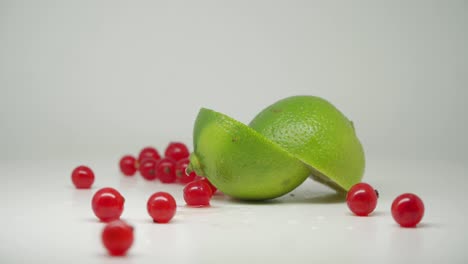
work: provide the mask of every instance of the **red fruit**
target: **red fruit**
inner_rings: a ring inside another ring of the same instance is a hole
[[[188,158],[186,158],[179,160],[176,164],[175,168],[175,172],[177,180],[177,182],[184,184],[186,184],[194,180],[197,176],[195,172],[187,173],[186,170],[190,162]]]
[[[104,247],[108,250],[109,254],[113,256],[121,256],[125,255],[128,250],[132,245],[134,240],[134,233],[133,235],[134,228],[125,222],[121,220],[116,220],[107,224],[104,228],[101,236]]]
[[[167,147],[165,151],[165,157],[167,157],[171,158],[176,161],[178,161],[185,158],[188,158],[190,154],[188,149],[186,145],[184,143],[178,142],[171,142]]]
[[[156,148],[152,147],[144,147],[140,152],[138,158],[138,163],[141,164],[146,159],[152,159],[157,160],[161,159],[161,157]]]
[[[133,176],[136,172],[137,170],[137,166],[136,168],[137,163],[136,159],[132,156],[131,155],[127,155],[123,157],[122,157],[119,164],[121,172],[126,176]]]
[[[188,206],[209,206],[212,193],[210,186],[205,182],[200,180],[196,180],[189,183],[184,187],[184,199]]]
[[[147,204],[147,210],[149,214],[153,219],[154,222],[163,223],[167,223],[172,219],[176,212],[176,202],[172,195],[166,192],[156,192],[148,199]]]
[[[200,179],[198,180],[205,182],[209,185],[211,192],[212,190],[212,196],[217,190],[217,188],[205,177],[200,177]]]
[[[83,166],[81,166],[76,167],[72,172],[72,176],[71,174],[72,181],[76,188],[81,189],[86,189],[91,187],[94,181],[95,176],[93,172],[89,167],[81,165]]]
[[[359,216],[366,216],[373,212],[376,207],[377,203],[377,197],[378,199],[377,191],[373,187],[366,183],[358,183],[351,187],[347,194],[346,198],[347,204],[350,210],[355,214]]]
[[[422,220],[425,210],[424,205],[421,199],[417,195],[410,193],[406,193],[397,197],[393,202],[391,208],[392,215],[395,221],[403,227],[414,227]]]
[[[163,158],[157,163],[156,168],[156,174],[160,181],[164,183],[172,183],[176,181],[175,166],[175,161],[169,158]]]
[[[157,177],[157,173],[156,169],[157,167],[158,161],[157,161],[153,159],[145,159],[140,165],[139,170],[141,175],[147,180],[155,180]]]
[[[106,187],[99,190],[95,193],[92,199],[92,208],[94,213],[100,220],[104,222],[108,222],[114,220],[119,219],[123,211],[125,199],[118,191],[110,187]]]

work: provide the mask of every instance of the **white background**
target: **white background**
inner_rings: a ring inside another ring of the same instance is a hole
[[[353,120],[367,155],[366,181],[379,185],[383,194],[381,212],[369,221],[376,221],[369,227],[348,215],[344,203],[302,203],[308,210],[291,206],[240,204],[220,197],[201,222],[190,217],[198,212],[183,206],[179,187],[156,185],[177,193],[182,213],[176,224],[186,231],[195,226],[209,235],[218,234],[217,224],[221,222],[234,229],[221,237],[214,235],[217,243],[204,241],[196,248],[203,253],[211,252],[212,258],[192,250],[199,233],[187,231],[169,239],[171,230],[163,239],[173,241],[163,251],[180,255],[179,262],[248,261],[247,256],[270,256],[269,262],[298,259],[306,254],[305,260],[337,260],[340,256],[355,257],[355,261],[371,260],[349,249],[336,251],[334,242],[368,241],[362,251],[383,253],[391,263],[393,254],[415,258],[444,257],[453,262],[467,260],[467,254],[458,247],[467,243],[465,228],[456,224],[463,216],[465,201],[468,121],[466,104],[468,79],[468,5],[465,1],[102,1],[0,1],[0,168],[3,190],[0,195],[1,223],[8,232],[1,235],[0,258],[12,263],[28,257],[30,261],[42,253],[44,261],[53,262],[52,251],[61,256],[56,261],[82,257],[91,262],[114,261],[99,255],[104,252],[97,241],[99,224],[92,222],[87,202],[91,193],[78,193],[70,187],[69,172],[81,162],[98,169],[96,187],[120,184],[122,179],[116,169],[118,158],[124,153],[137,153],[142,146],[153,145],[162,150],[172,139],[191,143],[193,122],[200,107],[212,108],[246,123],[262,108],[284,97],[298,94],[315,95],[328,99]],[[406,191],[416,192],[425,198],[428,209],[425,227],[404,233],[393,225],[387,208],[397,194]],[[130,257],[121,261],[154,260],[159,257],[152,247],[163,242],[151,239],[143,248],[141,239]],[[135,198],[135,209],[142,205],[150,189],[138,178],[134,186],[126,182],[119,186]],[[309,182],[298,191],[297,200],[311,196],[329,195],[329,191]],[[128,217],[144,230],[154,228],[140,223],[145,216],[141,211],[126,211]],[[280,251],[281,246],[271,241],[286,236],[286,244],[301,244],[289,254]],[[294,221],[292,234],[274,236],[275,230],[284,230],[284,221]],[[240,222],[246,217],[232,208],[253,214],[247,233]],[[239,234],[255,234],[256,230],[264,237],[245,242]],[[314,225],[321,236],[311,236],[307,219],[317,220]],[[404,255],[404,240],[417,249]],[[343,230],[351,226],[355,233],[341,237]],[[23,229],[37,222],[42,231]],[[71,242],[67,229],[78,230]],[[328,248],[316,247],[321,240]]]

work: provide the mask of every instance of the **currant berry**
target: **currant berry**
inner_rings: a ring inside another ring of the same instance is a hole
[[[157,161],[158,160],[162,158],[156,148],[152,147],[144,147],[140,152],[138,158],[138,164],[140,164],[140,166],[145,159],[153,159]]]
[[[81,166],[76,167],[72,172],[72,176],[71,174],[72,181],[76,188],[81,189],[87,189],[91,187],[94,181],[95,176],[93,172],[89,167],[81,165],[83,166]]]
[[[157,161],[153,159],[146,159],[140,164],[139,168],[140,174],[147,180],[155,180],[157,177],[157,173],[156,169],[157,167],[158,161]]]
[[[184,143],[178,142],[170,142],[165,151],[165,156],[171,158],[176,161],[178,161],[185,158],[188,158],[190,154],[188,149],[186,145]]]
[[[172,183],[176,181],[175,166],[175,161],[169,158],[163,158],[157,163],[156,168],[156,174],[160,181],[164,183]]]
[[[212,193],[213,196],[214,194],[217,190],[217,188],[205,177],[200,177],[200,179],[199,180],[207,183],[209,186]]]
[[[182,184],[186,184],[192,181],[197,177],[196,173],[192,171],[193,172],[187,173],[186,170],[190,162],[188,158],[185,158],[180,160],[176,163],[175,170],[176,177],[178,182]]]
[[[104,247],[105,247],[110,255],[115,256],[121,256],[125,255],[128,250],[132,245],[134,240],[134,229],[132,226],[121,220],[115,220],[105,225],[101,236]]]
[[[189,183],[185,186],[183,191],[184,193],[184,199],[187,205],[192,206],[208,206],[210,205],[210,201],[212,194],[212,192],[209,185],[205,182],[200,180],[196,180]]]
[[[346,198],[347,204],[350,210],[355,214],[359,216],[366,216],[373,212],[376,207],[377,203],[378,196],[376,191],[373,187],[366,183],[358,183],[351,187],[347,194]]]
[[[123,196],[116,190],[113,188],[107,187],[99,190],[95,193],[92,199],[92,208],[94,213],[100,220],[104,222],[108,222],[114,220],[119,219],[122,213],[124,208],[124,204],[125,200]]]
[[[154,222],[161,223],[166,223],[170,221],[174,216],[176,212],[176,202],[172,195],[166,192],[157,192],[150,196],[147,202],[147,210],[149,214],[152,218]]]
[[[405,193],[396,197],[392,204],[391,209],[392,215],[395,221],[403,227],[414,227],[422,220],[425,210],[424,205],[421,199],[417,195],[410,193]]]
[[[137,166],[137,163],[136,158],[130,155],[125,155],[127,156],[122,157],[119,164],[121,172],[126,176],[132,176],[136,173],[137,169],[136,164]]]

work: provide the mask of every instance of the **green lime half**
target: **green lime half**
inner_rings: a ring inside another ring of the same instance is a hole
[[[193,170],[199,175],[206,176],[212,184],[224,193],[235,198],[249,200],[264,200],[279,197],[291,191],[301,184],[310,174],[310,170],[305,164],[273,142],[263,136],[251,128],[223,114],[202,107],[196,119],[194,129],[194,151],[191,155],[188,170]]]
[[[360,182],[364,174],[365,160],[363,148],[357,136],[352,122],[334,106],[329,102],[319,97],[311,96],[293,96],[281,100],[269,106],[259,113],[251,122],[249,126],[267,138],[276,143],[309,166],[312,172],[312,177],[316,180],[326,184],[339,191],[347,191],[354,184]]]

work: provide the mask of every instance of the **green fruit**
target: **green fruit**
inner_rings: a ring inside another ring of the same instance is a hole
[[[205,175],[221,192],[236,198],[250,200],[261,200],[274,198],[286,194],[302,183],[310,174],[309,168],[302,162],[280,147],[251,128],[223,114],[207,109],[202,108],[197,117],[194,128],[194,151],[191,155],[188,170],[193,170],[199,175]]]
[[[276,143],[310,167],[314,179],[330,186],[339,191],[347,191],[354,184],[360,182],[363,176],[365,164],[364,152],[360,142],[356,135],[353,124],[335,107],[330,103],[322,98],[311,96],[292,96],[279,101],[269,106],[258,114],[251,122],[249,126],[267,138]]]

